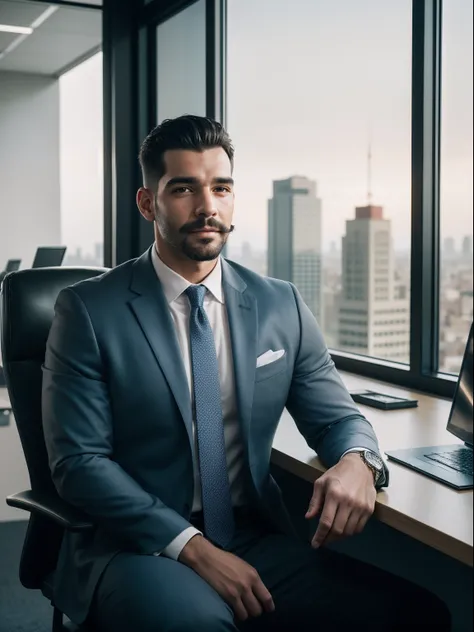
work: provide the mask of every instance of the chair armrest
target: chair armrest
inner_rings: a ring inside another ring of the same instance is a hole
[[[9,506],[25,510],[33,514],[51,519],[65,529],[72,532],[83,532],[92,529],[94,525],[86,515],[79,510],[68,504],[57,495],[48,493],[29,490],[8,496],[6,501]]]

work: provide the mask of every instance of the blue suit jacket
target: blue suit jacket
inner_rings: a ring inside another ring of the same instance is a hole
[[[65,534],[59,557],[55,601],[59,607],[78,624],[86,618],[96,585],[106,565],[117,552],[125,550],[147,555],[161,550],[189,525],[193,497],[192,436],[192,410],[187,381],[171,315],[148,251],[138,259],[126,263],[101,276],[62,290],[57,300],[54,320],[49,336],[43,373],[43,424],[53,480],[61,497],[88,513],[98,526],[89,534]],[[359,445],[378,451],[377,439],[369,422],[361,415],[338,376],[315,319],[292,284],[262,277],[231,261],[223,260],[223,284],[233,352],[237,400],[247,467],[247,493],[268,519],[285,532],[292,529],[279,489],[269,472],[272,442],[283,408],[287,407],[310,447],[314,449],[328,468],[335,464],[346,449]],[[282,359],[256,369],[257,357],[269,349],[286,351]]]

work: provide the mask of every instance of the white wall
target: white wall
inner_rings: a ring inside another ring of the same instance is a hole
[[[22,268],[31,266],[37,245],[57,245],[60,240],[59,102],[59,86],[57,80],[34,75],[0,72],[0,269],[4,268],[7,258],[22,258]],[[0,521],[26,518],[26,513],[7,507],[4,500],[5,495],[30,488],[25,462],[15,423],[11,416],[9,426],[0,428]],[[0,389],[0,399],[7,399],[5,390]]]
[[[0,270],[9,258],[22,258],[22,268],[31,266],[36,248],[40,245],[57,245],[60,241],[60,178],[59,155],[59,85],[58,80],[41,76],[6,72],[0,72]]]

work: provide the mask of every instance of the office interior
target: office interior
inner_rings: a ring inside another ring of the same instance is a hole
[[[473,46],[472,3],[465,0],[330,0],[92,0],[88,1],[0,0],[0,279],[38,266],[38,249],[60,249],[60,260],[46,265],[111,268],[140,255],[153,243],[153,229],[136,210],[135,195],[142,182],[137,156],[142,139],[160,121],[187,113],[210,116],[224,124],[235,144],[236,228],[225,249],[225,256],[261,274],[293,282],[318,321],[340,375],[350,391],[369,390],[418,401],[418,407],[387,411],[360,404],[361,411],[373,423],[383,452],[464,442],[446,429],[473,318],[473,121],[472,72]],[[456,489],[390,459],[391,486],[378,494],[375,513],[362,533],[329,546],[416,582],[443,597],[452,612],[454,632],[473,630],[472,593],[473,489]],[[29,514],[5,503],[7,496],[30,488],[30,480],[3,373],[0,354],[0,632],[52,630],[52,606],[40,591],[22,587],[18,570]],[[303,520],[314,481],[325,470],[285,411],[273,445],[272,474],[279,484],[297,530],[310,537],[316,526]]]

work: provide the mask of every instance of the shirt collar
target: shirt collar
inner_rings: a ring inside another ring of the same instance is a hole
[[[165,264],[158,255],[156,244],[152,249],[152,262],[157,275],[162,285],[165,296],[169,304],[176,300],[192,284]],[[207,289],[220,303],[224,303],[224,298],[222,286],[222,271],[221,258],[218,257],[217,263],[212,272],[201,282]]]

